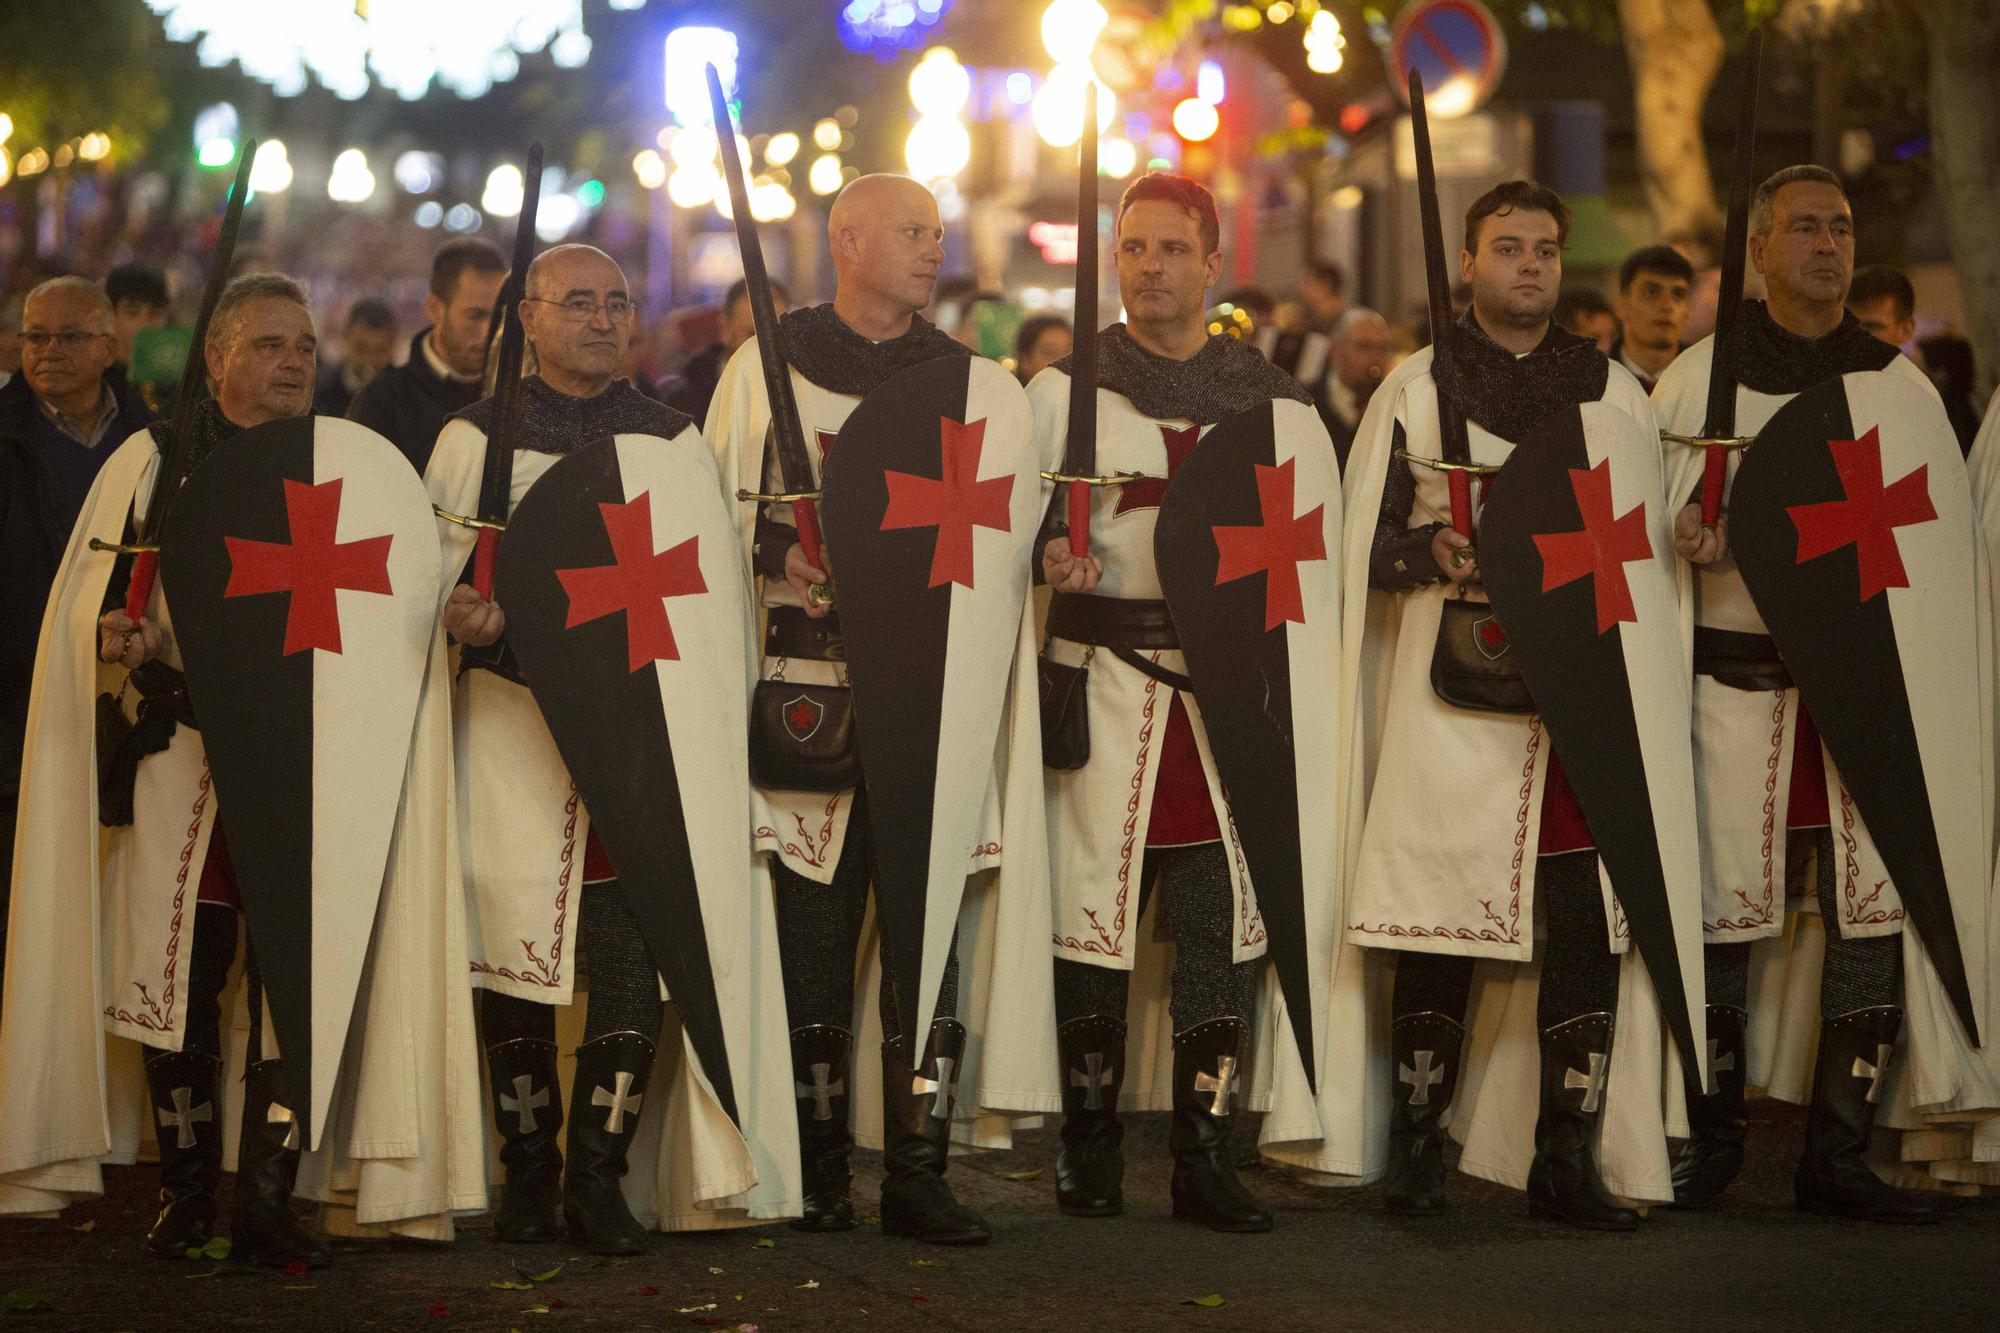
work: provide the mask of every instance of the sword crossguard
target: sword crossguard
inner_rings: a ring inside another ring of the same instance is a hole
[[[1443,472],[1462,472],[1476,476],[1496,475],[1502,469],[1499,464],[1456,463],[1415,454],[1405,449],[1397,449],[1392,452],[1397,459]]]
[[[89,549],[95,552],[105,552],[123,555],[131,554],[156,553],[161,549],[158,544],[134,543],[130,544],[106,542],[93,537],[88,543]]]
[[[434,504],[432,508],[436,516],[447,521],[464,527],[497,531],[505,531],[506,523],[484,520],[454,513]]]
[[[1044,480],[1059,484],[1078,483],[1095,487],[1118,487],[1142,481],[1167,479],[1130,471],[1122,471],[1105,476],[1067,473],[1059,471],[1043,470],[1039,474]]]
[[[807,588],[807,604],[813,607],[831,607],[834,603],[834,590],[830,584],[813,584]]]
[[[738,502],[761,504],[765,503],[782,504],[790,504],[808,500],[819,500],[823,492],[816,490],[795,492],[765,493],[752,492],[746,489],[738,489],[735,494]]]
[[[1476,547],[1469,546],[1453,550],[1450,562],[1454,569],[1460,568],[1476,559]]]
[[[1745,449],[1755,442],[1755,436],[1722,436],[1712,437],[1684,435],[1662,429],[1659,436],[1664,443],[1708,449]]]

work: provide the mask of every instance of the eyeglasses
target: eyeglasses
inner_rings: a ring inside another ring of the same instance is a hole
[[[622,298],[613,298],[601,303],[589,298],[577,297],[566,300],[558,301],[542,298],[525,298],[531,301],[557,306],[562,313],[561,317],[567,322],[582,323],[592,320],[601,310],[613,323],[621,323],[633,317],[637,308],[634,303]]]
[[[54,343],[66,351],[78,350],[92,339],[113,337],[111,333],[68,330],[60,332],[34,331],[26,332],[21,335],[22,343],[38,352],[44,350]]]

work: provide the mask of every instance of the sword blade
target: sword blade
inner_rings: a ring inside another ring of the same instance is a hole
[[[1073,345],[1064,470],[1074,476],[1094,475],[1097,410],[1095,368],[1099,319],[1098,171],[1098,91],[1094,79],[1086,84],[1083,133],[1081,137],[1077,201],[1077,242]],[[1084,557],[1089,549],[1090,485],[1084,481],[1069,482],[1067,514],[1072,555]]]
[[[503,330],[497,355],[493,427],[488,437],[477,517],[487,524],[503,525],[508,516],[522,390],[521,371],[525,353],[525,331],[518,307],[526,295],[526,271],[534,256],[543,160],[542,146],[535,142],[528,151],[523,184],[523,197],[512,254],[512,267],[502,303]],[[475,549],[473,586],[482,597],[491,598],[494,561],[500,528],[489,526],[479,528]]]
[[[1434,358],[1442,353],[1443,340],[1453,320],[1434,163],[1422,76],[1414,67],[1409,74],[1409,95],[1424,252],[1429,327]],[[1470,461],[1468,434],[1463,414],[1445,395],[1439,394],[1440,452],[1445,461],[1462,464]],[[1469,485],[1458,482],[1451,486],[1452,527],[1463,536],[1473,536],[1473,518]]]
[[[1719,277],[1716,321],[1703,431],[1707,438],[1734,434],[1736,383],[1726,368],[1724,353],[1738,323],[1745,281],[1748,217],[1751,201],[1758,87],[1761,73],[1762,30],[1752,28],[1746,50],[1748,68],[1740,98],[1729,199]],[[1712,527],[1720,520],[1728,457],[1726,450],[1710,449],[1705,456],[1701,499],[1703,523]]]

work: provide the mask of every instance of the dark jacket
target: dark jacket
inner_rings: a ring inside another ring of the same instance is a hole
[[[683,366],[675,381],[662,386],[663,392],[656,395],[670,406],[688,415],[699,425],[705,425],[709,408],[730,354],[720,342],[715,342],[692,356]]]
[[[10,798],[17,786],[33,666],[44,610],[60,561],[78,516],[78,497],[61,486],[51,455],[53,450],[78,448],[46,418],[23,376],[17,375],[0,390],[0,795]],[[97,468],[133,433],[147,425],[152,419],[122,376],[116,383],[106,379],[119,411],[89,458]]]
[[[437,375],[423,351],[423,340],[431,333],[428,327],[414,336],[405,365],[386,367],[354,396],[346,417],[371,428],[398,446],[420,474],[424,471],[446,419],[470,406],[482,396],[479,382],[461,382]]]

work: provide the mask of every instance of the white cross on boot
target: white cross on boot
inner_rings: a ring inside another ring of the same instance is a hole
[[[934,1100],[928,1117],[935,1120],[948,1119],[950,1101],[955,1081],[955,1060],[950,1057],[938,1056],[935,1062],[939,1072],[938,1080],[927,1079],[920,1075],[912,1076],[912,1094],[932,1094]]]
[[[1717,1075],[1721,1072],[1735,1070],[1736,1060],[1734,1053],[1719,1054],[1719,1040],[1710,1037],[1706,1043],[1708,1059],[1708,1072],[1703,1092],[1710,1096],[1715,1096],[1719,1090]]]
[[[1607,1055],[1601,1052],[1590,1052],[1588,1056],[1589,1074],[1572,1068],[1566,1069],[1564,1079],[1564,1088],[1585,1090],[1580,1109],[1585,1112],[1595,1112],[1600,1108],[1602,1091],[1607,1077]]]
[[[1429,1050],[1418,1050],[1413,1053],[1416,1068],[1406,1065],[1399,1065],[1399,1081],[1410,1085],[1413,1089],[1407,1103],[1413,1106],[1430,1104],[1429,1089],[1444,1080],[1444,1066],[1440,1063],[1434,1065],[1435,1053]]]
[[[547,1087],[535,1092],[531,1075],[524,1074],[513,1077],[514,1096],[502,1094],[500,1100],[503,1110],[518,1114],[518,1132],[523,1135],[532,1133],[539,1127],[535,1111],[550,1104],[550,1093]]]
[[[834,1097],[846,1093],[845,1078],[835,1079],[831,1078],[832,1066],[827,1062],[816,1062],[811,1065],[812,1081],[810,1085],[795,1081],[795,1097],[802,1099],[809,1096],[813,1099],[815,1106],[813,1119],[817,1121],[828,1121],[833,1118],[832,1101]]]
[[[1228,1115],[1235,1084],[1237,1060],[1232,1056],[1219,1057],[1217,1075],[1212,1076],[1204,1072],[1197,1073],[1194,1083],[1196,1091],[1214,1093],[1210,1114],[1220,1117]]]
[[[208,1102],[192,1105],[193,1089],[188,1087],[176,1087],[170,1093],[172,1108],[159,1108],[162,1127],[171,1125],[177,1129],[176,1146],[183,1150],[195,1147],[198,1139],[193,1125],[199,1122],[211,1122],[213,1118],[213,1106]]]
[[[288,1126],[281,1146],[288,1151],[299,1148],[299,1134],[295,1117],[291,1109],[273,1101],[267,1112],[267,1123],[274,1125],[282,1124]]]
[[[628,1094],[635,1077],[631,1071],[616,1071],[614,1080],[615,1089],[598,1086],[592,1092],[592,1106],[609,1108],[604,1127],[607,1133],[618,1134],[623,1132],[625,1119],[628,1113],[636,1117],[643,1100],[643,1094]]]
[[[1116,1077],[1116,1070],[1105,1068],[1105,1056],[1103,1052],[1089,1052],[1084,1055],[1084,1069],[1071,1069],[1069,1076],[1069,1085],[1086,1089],[1084,1106],[1086,1110],[1097,1111],[1104,1109],[1104,1090],[1110,1081]]]
[[[1886,1069],[1893,1047],[1888,1044],[1878,1044],[1875,1063],[1871,1064],[1857,1055],[1850,1072],[1854,1077],[1868,1079],[1870,1084],[1864,1100],[1870,1104],[1876,1104],[1879,1100]]]

